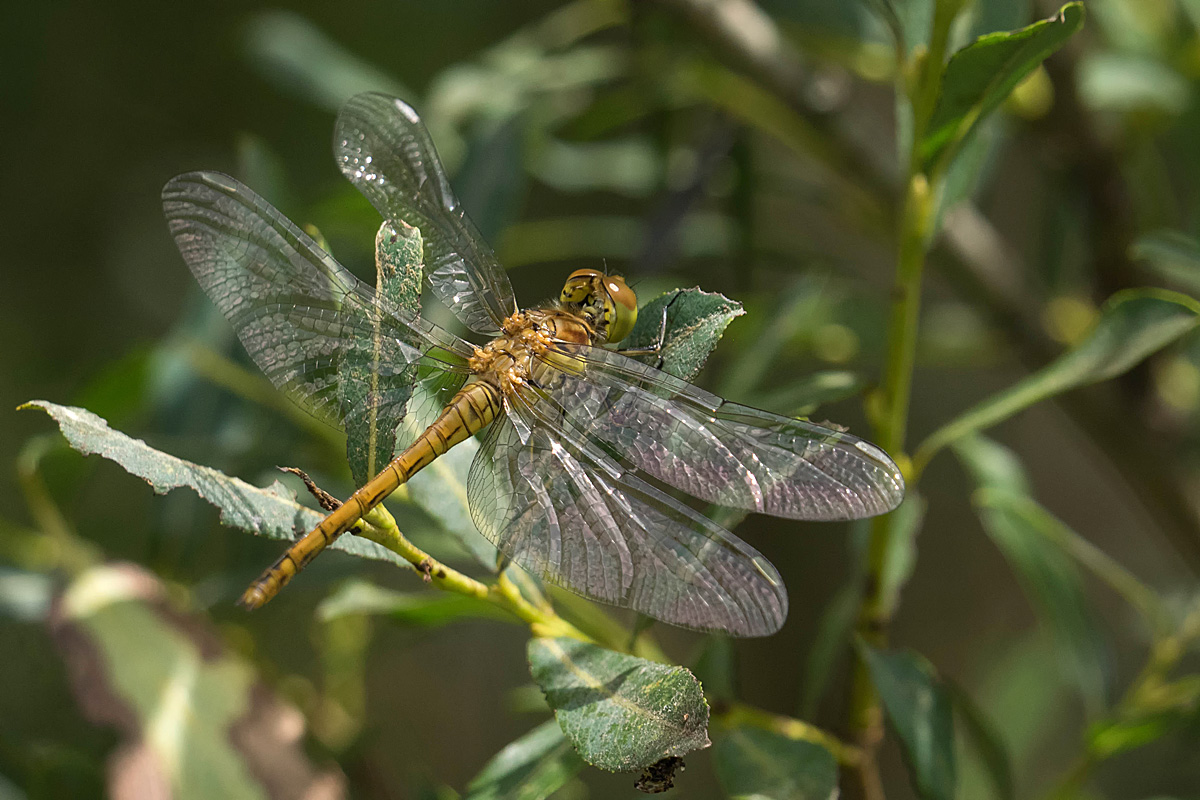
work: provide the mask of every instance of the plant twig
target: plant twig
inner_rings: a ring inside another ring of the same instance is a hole
[[[393,516],[383,505],[378,505],[365,515],[350,533],[372,541],[401,556],[423,576],[426,582],[439,589],[465,595],[489,602],[507,611],[529,625],[534,635],[549,637],[565,636],[587,641],[592,639],[555,613],[552,607],[539,596],[532,602],[523,595],[521,590],[505,571],[501,571],[494,583],[489,585],[470,577],[440,562],[413,544],[401,533]],[[317,485],[301,470],[294,468],[281,468],[285,471],[299,476],[325,511],[335,511],[342,503]]]

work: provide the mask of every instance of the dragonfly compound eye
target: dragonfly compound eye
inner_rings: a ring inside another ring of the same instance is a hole
[[[605,309],[605,320],[607,324],[607,341],[616,342],[625,338],[632,330],[636,321],[638,311],[635,293],[620,276],[602,276],[606,296]]]

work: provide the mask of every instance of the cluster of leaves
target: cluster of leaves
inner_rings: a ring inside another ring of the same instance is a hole
[[[729,797],[826,798],[838,791],[839,765],[851,777],[842,790],[879,797],[878,719],[886,719],[906,758],[912,787],[923,798],[973,796],[982,775],[995,797],[1013,797],[1024,787],[1010,741],[996,731],[996,719],[916,652],[892,649],[885,632],[914,568],[925,511],[923,476],[938,453],[953,452],[973,482],[972,508],[1022,585],[1089,712],[1079,760],[1055,789],[1064,798],[1080,792],[1105,760],[1195,725],[1200,683],[1178,666],[1200,637],[1200,610],[1191,596],[1177,609],[1042,506],[1018,454],[981,434],[1033,405],[1120,378],[1172,343],[1197,340],[1200,245],[1185,233],[1161,228],[1116,244],[1170,289],[1095,282],[1096,304],[1055,274],[1051,301],[1031,303],[988,270],[989,258],[957,244],[1009,125],[1000,108],[1035,117],[1040,103],[1071,104],[1041,64],[1081,30],[1084,5],[1071,2],[1049,18],[1021,28],[1020,4],[873,0],[885,46],[861,16],[841,47],[807,43],[833,64],[895,80],[903,202],[893,211],[888,189],[804,95],[803,72],[777,24],[750,3],[662,0],[662,18],[646,22],[620,3],[578,0],[433,81],[423,111],[444,158],[460,175],[463,201],[510,266],[603,255],[654,271],[675,255],[695,260],[738,256],[738,216],[688,206],[698,187],[716,181],[705,147],[728,153],[729,125],[736,123],[827,169],[843,182],[833,204],[895,248],[898,286],[882,352],[884,384],[865,398],[878,440],[904,463],[912,492],[902,509],[873,525],[861,549],[860,570],[829,605],[805,673],[805,718],[814,715],[841,652],[850,647],[857,670],[847,743],[801,719],[765,712],[735,700],[728,643],[714,639],[691,671],[671,661],[641,627],[631,631],[583,602],[553,595],[512,570],[461,591],[390,591],[362,580],[341,585],[319,606],[326,660],[360,670],[367,637],[356,633],[368,616],[408,627],[440,627],[470,618],[527,623],[529,672],[554,716],[498,752],[465,788],[470,798],[542,798],[571,787],[585,765],[643,774],[643,789],[668,787],[678,758],[713,743],[713,766]],[[58,548],[49,563],[72,577],[51,610],[52,586],[36,568],[0,575],[29,619],[51,618],[79,695],[102,698],[86,709],[91,720],[118,728],[128,751],[109,780],[153,778],[182,793],[208,784],[227,797],[256,785],[276,794],[342,790],[337,779],[312,766],[279,731],[297,723],[255,678],[251,664],[169,606],[151,575],[106,567],[70,530],[36,480],[40,444],[26,454],[27,493],[38,527]],[[872,333],[854,317],[847,287],[802,277],[758,300],[719,384],[724,393],[797,414],[862,392],[869,382],[840,368]],[[919,337],[939,338],[934,319],[917,326],[923,269],[933,247],[947,247],[967,293],[1034,358],[1028,376],[943,423],[911,449],[904,434]],[[131,440],[88,410],[39,402],[75,450],[103,455],[163,492],[185,485],[221,510],[222,524],[272,538],[292,539],[320,518],[279,482],[262,488]],[[417,94],[353,58],[296,16],[273,14],[257,18],[246,41],[257,63],[331,110],[358,89]],[[1171,58],[1134,41],[1149,24],[1125,31],[1125,45],[1079,66],[1080,94],[1091,109],[1150,116],[1181,113]],[[656,103],[717,109],[721,114],[680,179],[647,139],[624,135],[599,90],[639,69],[655,75],[656,101],[631,92],[622,113],[647,115]],[[718,295],[676,289],[645,304],[630,343],[650,342],[667,307],[666,369],[694,377],[741,306]],[[468,441],[416,478],[393,509],[400,516],[415,508],[484,575],[495,571],[495,552],[474,530],[465,504],[465,473],[476,448]],[[530,178],[563,192],[600,191],[645,198],[663,183],[671,187],[653,247],[635,216],[516,220]],[[1145,668],[1115,704],[1104,631],[1085,588],[1092,575],[1130,603],[1150,639]],[[687,24],[734,65],[651,45],[635,59],[603,33],[639,24]],[[401,306],[417,303],[414,239],[384,231],[375,239],[379,289]],[[337,753],[360,733],[362,698],[332,690],[311,716],[317,737]],[[375,470],[396,421],[358,416],[364,427],[347,431],[346,454],[356,482]],[[1167,397],[1200,405],[1199,358],[1176,349],[1153,368]],[[277,401],[236,364],[192,351],[187,363],[242,396],[273,406]],[[762,383],[801,341],[836,367],[763,395]],[[332,237],[368,239],[360,201],[339,194],[319,210]],[[1172,503],[1163,466],[1113,457],[1128,482],[1151,502]],[[1086,405],[1078,414],[1109,454],[1128,443],[1114,427],[1140,424]],[[408,565],[382,534],[373,541],[344,536],[336,546],[354,555]],[[244,178],[269,191],[277,170],[263,147],[244,148]],[[206,756],[203,780],[174,749],[182,740]],[[343,402],[360,402],[363,376],[347,364]],[[265,747],[286,761],[288,785],[256,759]],[[749,45],[753,31],[772,34],[778,48],[767,55]],[[161,656],[133,674],[124,667],[149,648]],[[216,703],[213,676],[238,689]],[[172,694],[181,674],[191,676],[193,691]],[[445,561],[463,557],[442,543]],[[1100,15],[1109,36],[1118,24]],[[263,729],[244,729],[252,715]]]

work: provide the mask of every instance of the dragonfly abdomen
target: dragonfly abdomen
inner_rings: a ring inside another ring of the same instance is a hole
[[[467,385],[454,396],[440,416],[407,448],[376,476],[361,487],[344,503],[332,512],[314,529],[296,542],[246,590],[239,601],[245,607],[255,609],[265,604],[317,555],[419,471],[451,448],[481,430],[494,420],[501,410],[500,391],[491,383],[479,381]]]

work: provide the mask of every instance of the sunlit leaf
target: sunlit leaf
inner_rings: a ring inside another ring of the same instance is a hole
[[[956,782],[953,725],[950,702],[932,667],[925,659],[914,653],[881,651],[860,643],[860,652],[868,667],[872,682],[879,694],[889,723],[896,733],[909,766],[912,781],[919,795],[930,800],[953,800]]]
[[[1200,295],[1200,243],[1193,237],[1181,231],[1165,229],[1144,234],[1136,239],[1129,249],[1130,258],[1145,265],[1163,277],[1195,295]]]
[[[737,800],[833,800],[838,794],[838,767],[833,755],[823,747],[809,742],[792,739],[772,732],[748,726],[733,729],[717,737],[714,749],[714,761],[718,777],[728,796]]]
[[[582,769],[585,765],[567,740],[557,722],[552,718],[505,747],[491,759],[483,769],[469,784],[465,800],[542,800],[549,797]]]
[[[202,499],[220,509],[222,524],[269,538],[290,540],[306,533],[318,524],[323,517],[321,513],[300,504],[292,491],[279,482],[265,488],[257,487],[208,467],[201,466],[155,450],[145,443],[110,428],[104,420],[84,409],[62,406],[43,401],[32,401],[21,408],[41,408],[55,420],[71,446],[85,455],[96,453],[115,462],[129,472],[147,481],[156,493],[162,494],[183,486],[193,488]],[[341,536],[330,547],[355,555],[407,565],[401,557],[373,542],[354,536]]]
[[[662,358],[662,370],[688,380],[700,370],[731,321],[744,313],[741,304],[716,293],[707,293],[695,287],[666,293],[649,301],[639,309],[637,321],[630,335],[619,345],[623,348],[643,348],[657,343],[665,315],[666,331],[661,351],[653,359]]]
[[[1007,389],[985,400],[931,434],[917,450],[914,460],[920,468],[941,448],[972,432],[980,431],[1006,419],[1036,403],[1072,389],[1106,380],[1122,374],[1153,353],[1195,329],[1200,315],[1200,304],[1185,295],[1156,288],[1121,291],[1107,302],[1091,332],[1078,344],[1046,366]]]
[[[678,756],[709,746],[707,731],[709,710],[698,681],[686,669],[656,663],[570,638],[533,638],[527,651],[534,680],[542,689],[567,738],[586,762],[609,771],[624,772],[641,770],[669,756]]]
[[[1053,17],[1015,31],[992,33],[979,38],[954,54],[946,66],[942,79],[941,93],[920,146],[920,158],[926,172],[953,155],[978,124],[997,108],[1019,82],[1051,54],[1057,50],[1082,26],[1084,15],[1083,2],[1074,2],[1066,5]]]
[[[68,667],[72,688],[84,714],[95,724],[117,729],[125,743],[111,764],[108,785],[113,797],[216,797],[249,800],[266,796],[328,798],[344,797],[342,776],[316,770],[301,746],[304,720],[297,710],[279,701],[258,679],[251,665],[226,650],[217,634],[200,619],[185,616],[166,601],[166,591],[153,575],[131,565],[90,568],[74,580],[55,604],[51,620],[52,633]]]
[[[393,591],[362,580],[349,580],[321,602],[317,609],[318,616],[324,621],[347,615],[363,614],[384,616],[400,624],[423,627],[436,627],[469,618],[484,618],[512,621],[513,617],[507,612],[476,597],[446,592],[424,592],[410,593]]]
[[[339,362],[338,393],[347,436],[347,458],[356,486],[361,486],[380,472],[395,456],[396,432],[404,415],[405,403],[412,394],[410,383],[417,375],[416,363],[404,368],[403,374],[388,380],[386,396],[379,391],[380,358],[383,348],[381,344],[371,352],[361,348],[350,348]],[[377,297],[398,312],[415,316],[419,314],[423,273],[423,240],[418,229],[404,225],[399,229],[389,221],[384,221],[376,236]],[[377,324],[373,335],[381,338],[385,335]],[[397,370],[396,365],[387,365],[390,371]]]

